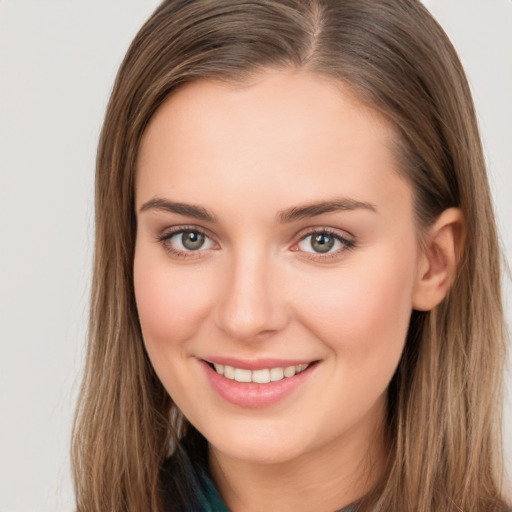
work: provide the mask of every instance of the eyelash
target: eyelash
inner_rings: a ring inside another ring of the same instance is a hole
[[[299,240],[292,245],[291,250],[303,253],[303,257],[317,261],[326,261],[340,256],[341,253],[351,250],[356,247],[356,242],[341,235],[337,232],[328,228],[312,228],[298,234]],[[189,251],[178,250],[169,243],[170,239],[177,235],[182,235],[186,232],[196,233],[215,243],[206,231],[195,226],[177,226],[171,230],[167,231],[156,238],[168,253],[175,257],[186,259],[187,258],[200,258],[202,252],[210,249],[187,250]],[[313,251],[300,251],[297,246],[309,237],[312,237],[316,235],[326,235],[331,237],[336,241],[340,243],[342,247],[332,252],[321,253]]]
[[[170,244],[170,239],[177,235],[182,234],[182,235],[186,232],[196,233],[202,235],[208,240],[212,240],[212,237],[205,231],[195,226],[179,226],[165,232],[157,237],[157,241],[161,244],[168,253],[175,257],[182,258],[197,258],[201,257],[201,252],[207,249],[199,249],[196,251],[191,250],[187,251],[178,250]]]
[[[302,232],[298,235],[299,239],[292,247],[292,250],[299,252],[299,249],[295,249],[301,242],[305,241],[308,237],[312,237],[316,235],[326,235],[331,237],[336,241],[340,243],[341,247],[332,252],[321,253],[313,251],[301,251],[303,257],[318,261],[324,262],[332,259],[339,258],[342,253],[349,251],[355,248],[356,244],[355,240],[344,237],[337,231],[327,228],[314,228]]]

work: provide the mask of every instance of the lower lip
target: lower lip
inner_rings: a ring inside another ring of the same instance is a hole
[[[265,384],[253,383],[243,383],[229,379],[219,374],[205,362],[201,361],[203,367],[210,383],[216,392],[224,399],[230,403],[238,406],[252,408],[262,408],[276,403],[288,396],[305,382],[313,373],[317,365],[313,363],[305,370],[292,377],[284,378],[280,381],[270,382]]]

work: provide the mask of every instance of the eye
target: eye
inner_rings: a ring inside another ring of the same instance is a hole
[[[343,237],[340,235],[327,230],[321,230],[312,232],[301,238],[297,245],[298,250],[309,253],[314,253],[319,255],[336,254],[347,249],[354,247],[355,242]]]
[[[181,244],[180,250],[187,250],[194,251],[200,249],[205,243],[207,239],[205,235],[202,233],[194,231],[184,231],[170,238],[170,241],[175,243]]]
[[[190,256],[186,253],[192,253],[215,248],[216,244],[202,231],[195,229],[179,229],[165,234],[158,238],[168,252],[180,256]]]

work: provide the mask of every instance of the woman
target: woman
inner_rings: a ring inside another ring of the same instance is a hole
[[[419,2],[408,0],[164,1],[137,35],[121,67],[108,108],[98,154],[96,196],[96,250],[88,361],[73,440],[78,510],[210,510],[505,511],[508,507],[501,490],[499,416],[504,334],[499,282],[499,252],[483,157],[469,89],[459,61],[445,34]]]

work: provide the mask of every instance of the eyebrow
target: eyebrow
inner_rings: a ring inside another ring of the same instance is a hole
[[[347,211],[359,209],[368,210],[377,213],[376,207],[371,203],[345,198],[341,198],[331,200],[308,204],[302,206],[298,206],[283,210],[278,213],[278,220],[283,223],[288,223],[303,219],[317,216],[322,214],[340,211]]]
[[[175,202],[160,198],[153,198],[142,205],[139,211],[140,213],[151,210],[158,210],[165,211],[194,218],[205,221],[212,222],[216,221],[215,215],[204,208],[196,205],[179,202]]]
[[[361,209],[377,212],[376,207],[370,203],[346,198],[336,199],[292,207],[281,211],[276,214],[280,223],[290,223],[295,221],[320,215],[340,211],[347,211]],[[160,210],[187,216],[201,220],[211,222],[216,222],[217,218],[214,214],[203,207],[191,204],[171,201],[161,198],[153,198],[142,205],[139,211],[140,213],[151,210]]]

